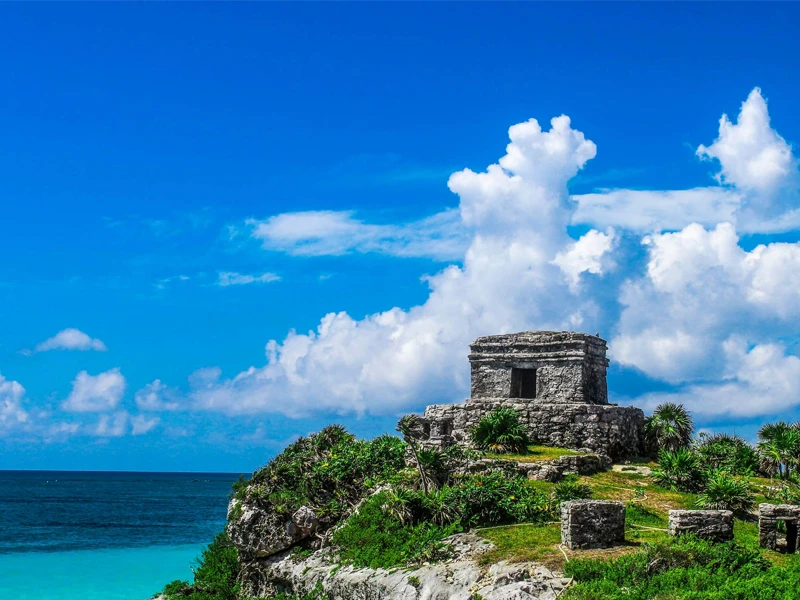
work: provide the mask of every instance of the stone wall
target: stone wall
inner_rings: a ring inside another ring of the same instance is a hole
[[[716,542],[728,541],[733,539],[733,512],[724,510],[669,510],[669,535],[676,536],[688,533],[693,533],[702,538]]]
[[[761,547],[775,551],[781,550],[795,553],[800,546],[800,532],[798,528],[800,521],[800,506],[782,504],[778,505],[763,503],[759,505],[759,542]],[[778,532],[778,520],[786,521],[787,534],[784,547]]]
[[[468,444],[470,431],[484,415],[499,406],[509,406],[517,410],[535,443],[552,446],[576,449],[584,449],[609,456],[614,459],[643,453],[643,434],[644,414],[639,408],[610,405],[582,404],[554,404],[537,401],[523,402],[496,398],[456,405],[435,405],[427,407],[423,417],[429,432],[428,442],[432,445],[443,446],[453,443]]]
[[[581,403],[604,404],[608,403],[607,394],[606,371],[608,364],[606,357],[606,342],[597,336],[571,332],[523,332],[519,333],[480,337],[470,346],[471,382],[471,397],[473,402],[492,401],[497,398],[529,398],[552,403]],[[535,394],[526,395],[520,394],[513,384],[513,373],[515,369],[528,371],[535,370]]]
[[[571,550],[582,549],[607,548],[624,544],[625,522],[625,505],[620,502],[592,500],[575,500],[561,503],[561,532],[562,544]]]

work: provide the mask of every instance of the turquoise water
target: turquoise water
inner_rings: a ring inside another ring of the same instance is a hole
[[[228,495],[239,474],[54,472],[0,471],[0,600],[146,600],[174,579],[191,579],[191,567],[207,543],[224,527]]]

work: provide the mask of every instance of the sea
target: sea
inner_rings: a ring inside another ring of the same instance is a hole
[[[228,497],[239,474],[200,473],[71,472],[57,471],[0,471],[0,600],[146,600],[162,589],[165,584],[176,579],[191,579],[193,566],[204,548],[225,525]]]

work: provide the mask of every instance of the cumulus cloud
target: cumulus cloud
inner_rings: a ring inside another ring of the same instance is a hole
[[[184,403],[183,396],[179,389],[163,384],[158,378],[136,392],[134,397],[137,407],[143,411],[152,411],[156,412],[165,411],[174,411],[180,409]]]
[[[0,374],[0,435],[6,434],[11,432],[26,424],[29,420],[29,414],[23,407],[23,400],[25,396],[25,389],[19,382],[7,379]]]
[[[279,275],[269,272],[256,275],[254,274],[243,274],[235,272],[220,272],[218,275],[218,285],[224,287],[234,285],[243,285],[255,283],[269,283],[281,280]]]
[[[462,256],[468,240],[461,227],[458,212],[454,210],[446,210],[427,218],[400,225],[393,224],[383,225],[366,223],[356,217],[352,211],[309,211],[279,214],[264,220],[248,220],[252,237],[261,240],[264,249],[279,251],[298,256],[344,255],[350,253],[377,253],[405,257],[429,257],[442,260],[458,259]]]
[[[724,350],[725,341],[732,331],[761,344],[778,334],[796,336],[800,331],[796,324],[800,311],[800,288],[792,284],[800,275],[800,244],[776,243],[761,245],[748,252],[741,248],[737,234],[731,224],[724,223],[709,231],[699,225],[690,225],[679,232],[653,235],[645,238],[649,256],[645,276],[629,279],[620,296],[623,307],[617,334],[611,341],[612,357],[621,363],[635,367],[652,377],[675,383],[711,377],[724,377],[727,369],[731,368],[731,353]]]
[[[798,161],[789,145],[771,125],[767,104],[759,89],[755,88],[744,101],[735,124],[724,113],[720,121],[718,137],[708,146],[700,144],[696,151],[698,158],[719,164],[719,171],[713,175],[719,185],[685,190],[637,190],[617,189],[572,196],[578,207],[572,221],[577,224],[588,224],[598,227],[616,226],[644,232],[681,229],[694,222],[711,228],[721,222],[732,222],[741,233],[764,233],[788,231],[800,228],[800,212],[798,208]]]
[[[609,228],[607,232],[603,233],[595,230],[590,231],[573,243],[565,250],[558,253],[553,261],[564,273],[574,291],[578,286],[581,274],[586,272],[596,274],[601,274],[608,271],[611,266],[609,255],[612,249],[615,237],[613,229]]]
[[[107,351],[106,345],[100,340],[96,338],[92,338],[84,332],[74,328],[69,328],[61,331],[52,337],[40,343],[35,347],[34,352],[42,352],[54,350],[103,351]]]
[[[546,131],[534,119],[511,127],[505,156],[481,173],[466,169],[453,174],[447,184],[459,198],[458,216],[461,230],[472,232],[460,266],[450,266],[426,279],[431,293],[425,303],[407,310],[395,308],[357,320],[345,313],[328,313],[313,332],[290,332],[284,340],[267,343],[267,366],[253,367],[230,378],[223,378],[219,370],[208,370],[192,378],[190,396],[196,407],[233,413],[278,412],[297,417],[314,411],[391,413],[432,401],[450,401],[462,398],[469,391],[465,349],[477,335],[531,328],[574,328],[597,313],[598,307],[586,296],[573,293],[571,285],[586,271],[602,276],[601,254],[611,235],[595,232],[576,243],[566,233],[571,207],[565,184],[596,154],[595,145],[572,127],[568,116],[554,118]],[[570,274],[569,282],[555,261],[559,261]]]
[[[128,428],[129,414],[125,411],[119,411],[113,414],[105,414],[100,416],[95,426],[91,431],[91,434],[100,437],[121,437],[125,435]]]
[[[126,381],[119,368],[115,368],[94,376],[90,375],[85,370],[78,373],[72,384],[72,391],[62,405],[63,410],[74,412],[98,412],[115,409],[122,398],[126,387]]]
[[[132,417],[131,418],[131,432],[134,436],[146,434],[155,428],[160,422],[160,417],[148,417],[144,415],[137,415]]]

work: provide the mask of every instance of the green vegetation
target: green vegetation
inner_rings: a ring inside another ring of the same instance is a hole
[[[645,432],[650,443],[654,448],[675,451],[690,444],[694,426],[691,416],[682,404],[665,403],[658,406],[652,415],[645,420]]]
[[[580,455],[583,453],[572,450],[561,448],[536,445],[529,445],[525,454],[500,454],[487,452],[485,457],[489,458],[503,460],[509,460],[517,462],[541,462],[553,460],[565,456],[571,456]]]
[[[306,438],[301,438],[289,446],[265,467],[255,473],[247,486],[239,486],[235,493],[236,498],[248,500],[263,508],[281,513],[290,513],[305,505],[315,510],[322,521],[329,524],[338,521],[347,508],[362,499],[369,489],[394,477],[405,467],[405,443],[396,437],[385,435],[370,441],[358,440],[340,426],[332,425]]]
[[[574,577],[576,582],[563,597],[570,600],[795,600],[800,586],[800,560],[794,558],[785,566],[775,566],[763,558],[757,549],[735,543],[714,544],[688,536],[642,545],[638,552],[609,560],[593,558],[572,560],[565,565],[566,576]]]
[[[237,550],[230,542],[227,535],[223,532],[217,535],[212,542],[202,553],[194,569],[194,580],[192,584],[186,581],[177,580],[167,584],[163,591],[168,599],[181,598],[191,600],[237,600],[239,590],[236,581],[239,570]]]
[[[483,417],[470,433],[474,446],[479,449],[499,453],[506,453],[523,454],[527,451],[530,441],[526,426],[521,423],[517,411],[509,407],[498,407]]]

